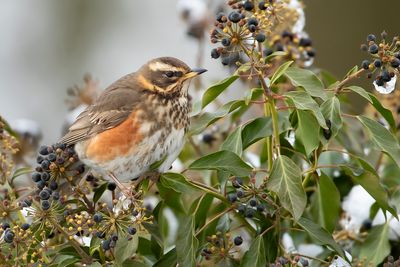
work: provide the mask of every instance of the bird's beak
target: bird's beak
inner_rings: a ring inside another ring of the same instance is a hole
[[[185,74],[184,77],[185,80],[188,79],[195,77],[207,71],[206,69],[196,68],[192,69],[191,70],[191,71]]]

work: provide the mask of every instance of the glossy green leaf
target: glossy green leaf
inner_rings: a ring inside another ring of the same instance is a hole
[[[328,129],[327,125],[326,124],[324,116],[323,116],[319,106],[318,105],[315,101],[308,93],[300,91],[294,91],[286,93],[286,96],[292,100],[296,108],[302,110],[309,110],[313,113],[316,118],[318,122],[324,129]]]
[[[267,62],[276,57],[281,56],[286,56],[287,54],[287,52],[281,51],[276,51],[266,57],[265,60],[265,62]]]
[[[373,227],[368,236],[365,242],[361,246],[359,258],[366,259],[366,264],[368,263],[374,266],[378,266],[390,253],[391,249],[389,241],[389,223],[384,224]]]
[[[305,69],[301,69],[296,67],[291,67],[286,70],[285,74],[291,81],[294,86],[300,86],[304,88],[311,96],[318,97],[325,100],[327,97],[324,91],[324,86],[318,77],[311,71]]]
[[[115,263],[117,266],[121,266],[124,262],[126,260],[132,257],[135,253],[138,247],[138,236],[137,234],[128,238],[129,237],[120,237],[116,243],[116,246],[114,250],[115,256]]]
[[[57,265],[60,267],[64,267],[75,266],[73,265],[81,260],[78,258],[68,258],[64,260]]]
[[[319,130],[320,128],[318,123],[315,118],[309,111],[297,110],[298,125],[295,133],[296,135],[296,139],[300,140],[304,147],[307,156],[311,154],[311,152],[318,148],[320,142],[319,137]]]
[[[377,98],[373,94],[369,93],[368,93],[370,97],[372,100],[372,104],[375,108],[381,115],[386,121],[389,125],[392,132],[396,132],[396,124],[395,120],[391,111],[383,106]]]
[[[243,127],[239,126],[226,138],[221,147],[221,150],[226,150],[235,153],[240,156],[242,155],[243,148],[242,141],[242,128]]]
[[[298,220],[298,224],[305,230],[307,231],[310,236],[314,239],[319,241],[320,243],[328,246],[339,254],[342,258],[346,258],[343,250],[334,240],[329,232],[323,228],[319,225],[306,218],[303,217]]]
[[[248,250],[244,255],[242,260],[241,267],[263,267],[267,266],[265,250],[265,246],[263,237],[259,234],[253,241]]]
[[[341,166],[347,175],[351,177],[355,184],[359,184],[375,199],[377,203],[383,210],[391,212],[396,218],[397,216],[395,211],[389,204],[388,194],[381,184],[380,185],[379,177],[373,173],[365,169],[359,171],[362,173],[355,173],[353,169],[352,169],[347,166]]]
[[[317,181],[316,200],[315,198],[316,203],[315,207],[319,225],[326,229],[328,232],[332,233],[335,229],[337,221],[339,216],[340,210],[340,195],[338,190],[332,179],[322,172]]]
[[[189,135],[199,134],[200,133],[210,125],[234,111],[245,104],[246,103],[242,100],[237,100],[239,101],[233,101],[229,102],[218,109],[217,111],[213,112],[206,112],[196,119],[192,126],[190,132],[189,130]]]
[[[369,102],[372,104],[373,102],[367,91],[361,87],[357,86],[347,86],[349,87],[345,87],[345,89],[348,89],[359,95],[364,98]]]
[[[261,88],[254,88],[249,91],[248,92],[244,98],[245,104],[245,105],[249,105],[250,101],[259,98],[263,93],[263,89]]]
[[[181,266],[196,267],[196,252],[198,248],[198,241],[195,236],[194,223],[194,216],[187,216],[182,219],[179,226],[176,243],[177,260],[179,265]]]
[[[294,61],[288,61],[279,66],[272,76],[270,80],[270,86],[274,85],[276,82],[285,72],[293,62]]]
[[[287,209],[293,216],[295,220],[299,219],[303,212],[307,203],[306,195],[302,184],[301,169],[289,158],[285,156],[279,156],[274,162],[269,179],[267,184],[267,188],[274,192],[278,195],[280,201],[285,209]]]
[[[195,170],[216,170],[229,172],[233,175],[240,176],[240,177],[249,175],[253,168],[247,164],[236,154],[230,151],[226,151],[222,150],[224,151],[219,151],[215,153],[207,155],[193,162],[188,168]]]
[[[95,203],[99,202],[98,201],[101,197],[107,188],[107,184],[109,183],[106,182],[104,183],[100,186],[94,190],[93,201]]]
[[[331,124],[330,131],[331,129],[331,138],[335,137],[340,129],[341,129],[343,123],[342,119],[341,114],[340,102],[336,96],[332,96],[334,97],[330,98],[323,103],[322,103],[321,107],[321,111],[325,118],[325,119],[330,120]]]
[[[208,88],[203,95],[202,100],[202,108],[204,108],[216,98],[225,90],[235,81],[239,78],[239,75],[234,75],[232,76],[227,78]]]
[[[260,117],[262,118],[257,118],[247,124],[243,128],[242,133],[243,149],[245,149],[254,143],[264,138],[272,135],[273,128],[272,123],[271,117]],[[279,127],[279,133],[287,131],[291,126],[288,118],[281,113],[279,113],[278,123]]]
[[[400,154],[400,147],[396,137],[383,126],[379,123],[374,120],[368,118],[363,116],[356,116],[359,120],[365,127],[370,137],[374,144],[387,154],[400,166],[400,160],[399,162]]]
[[[358,65],[356,65],[353,67],[346,73],[345,78],[357,72],[359,68],[358,69]]]
[[[174,248],[164,255],[152,266],[155,267],[176,267],[177,259],[177,253],[175,248]]]
[[[184,176],[178,173],[165,173],[161,175],[160,180],[161,184],[165,187],[174,190],[175,192],[184,193],[192,193],[194,192],[192,191],[197,189],[191,185]]]

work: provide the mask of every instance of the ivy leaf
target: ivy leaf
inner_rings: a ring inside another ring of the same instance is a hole
[[[242,145],[242,128],[243,127],[239,126],[226,138],[221,147],[221,150],[225,150],[230,151],[240,156],[242,155],[243,148]]]
[[[271,117],[260,117],[262,118],[257,118],[252,121],[244,126],[242,132],[243,149],[245,149],[254,143],[261,139],[272,135],[273,128],[272,123]],[[279,129],[279,133],[287,131],[291,126],[288,118],[281,113],[278,114],[279,117],[278,122]]]
[[[107,188],[107,184],[109,183],[106,182],[102,184],[102,185],[95,189],[93,197],[93,202],[95,203],[99,202],[98,201],[101,197]]]
[[[349,86],[344,89],[348,89],[356,93],[367,100],[369,102],[372,104],[373,102],[367,91],[361,87],[357,86]]]
[[[333,96],[334,97],[330,98],[323,103],[322,103],[321,107],[321,111],[325,118],[329,120],[330,120],[331,124],[331,128],[330,128],[332,135],[330,136],[335,137],[342,126],[342,121],[341,114],[340,103],[337,97]]]
[[[202,109],[205,107],[215,99],[235,81],[239,78],[239,75],[234,75],[232,76],[227,78],[208,88],[203,95],[202,100]]]
[[[199,116],[191,128],[190,132],[189,130],[189,135],[193,135],[201,133],[206,128],[213,123],[227,115],[245,104],[246,103],[242,100],[234,100],[236,101],[231,101],[227,103],[214,112],[206,112]]]
[[[321,173],[318,180],[315,202],[315,213],[317,217],[318,223],[329,232],[331,233],[335,230],[337,219],[339,215],[340,209],[340,195],[338,190],[336,186],[330,177],[328,177],[325,173]]]
[[[393,116],[392,112],[388,109],[382,106],[382,105],[378,99],[373,94],[369,93],[369,95],[372,100],[372,104],[375,108],[382,116],[387,122],[389,125],[392,132],[396,132],[396,123]]]
[[[242,177],[244,176],[248,176],[252,170],[252,167],[245,163],[239,156],[234,153],[230,151],[223,150],[212,154],[207,155],[201,158],[194,161],[188,168],[195,170],[215,170],[224,171],[228,172],[233,175]]]
[[[311,237],[317,240],[323,244],[328,246],[337,252],[342,258],[346,258],[344,253],[341,247],[337,244],[329,233],[323,228],[320,225],[316,224],[310,220],[303,217],[301,217],[298,221],[298,223],[302,228],[308,232]]]
[[[253,241],[250,247],[246,253],[244,254],[242,262],[240,266],[243,267],[263,267],[267,266],[265,250],[265,246],[263,237],[259,234]]]
[[[266,57],[265,60],[265,62],[267,62],[271,60],[272,58],[280,56],[286,56],[287,54],[287,52],[281,51],[276,51]]]
[[[245,104],[245,105],[249,105],[250,101],[259,98],[263,93],[263,89],[261,88],[253,88],[248,92],[244,98]]]
[[[286,96],[292,100],[296,108],[302,110],[309,110],[313,113],[316,118],[318,122],[324,129],[328,129],[327,125],[326,124],[324,116],[322,114],[318,105],[315,101],[308,93],[300,91],[294,91],[286,93]]]
[[[398,166],[400,166],[399,157],[400,146],[395,136],[386,129],[386,128],[376,121],[363,116],[356,116],[366,129],[372,141],[383,151],[387,154],[396,162]]]
[[[295,220],[299,219],[303,212],[307,203],[306,195],[302,185],[302,181],[301,172],[300,168],[289,158],[284,155],[280,156],[274,161],[270,176],[267,184],[267,188],[276,193],[284,208],[288,210],[293,216]]]
[[[377,203],[383,210],[388,211],[394,216],[397,217],[395,210],[389,205],[387,192],[385,190],[382,186],[379,181],[379,177],[374,174],[368,170],[364,169],[361,174],[355,173],[350,167],[346,166],[342,166],[346,174],[351,177],[355,184],[359,184],[374,198]]]
[[[163,173],[160,178],[160,181],[163,186],[170,189],[174,190],[175,192],[182,193],[186,193],[190,194],[194,192],[192,191],[197,189],[196,188],[190,184],[184,176],[178,173]]]
[[[320,142],[319,139],[319,125],[315,118],[309,111],[297,110],[298,124],[296,132],[296,139],[299,139],[303,145],[307,156],[314,150],[318,147]]]
[[[31,173],[32,172],[33,172],[32,168],[26,167],[22,168],[17,169],[15,172],[14,171],[12,178],[11,176],[11,181],[12,181],[16,178],[22,175]]]
[[[121,266],[124,262],[126,260],[132,257],[136,251],[138,247],[138,236],[136,233],[136,235],[129,237],[124,237],[119,239],[114,250],[115,256],[115,265],[117,266]]]
[[[295,67],[291,67],[286,70],[285,74],[291,81],[294,86],[300,86],[304,88],[310,95],[315,97],[319,97],[325,101],[327,97],[324,91],[324,86],[319,78],[311,71]]]
[[[293,62],[294,61],[287,61],[278,67],[278,68],[273,75],[270,80],[270,86],[272,86],[285,72]]]
[[[176,245],[177,259],[179,266],[187,266],[196,267],[196,252],[198,248],[198,241],[195,236],[194,227],[194,216],[187,216],[182,219],[180,223],[177,235]]]
[[[372,264],[373,266],[377,266],[389,255],[391,250],[389,240],[389,223],[384,224],[373,227],[368,236],[365,242],[361,246],[359,258],[362,259],[366,259],[365,264]]]
[[[358,70],[358,65],[356,65],[350,69],[345,76],[345,78],[357,72]]]
[[[162,256],[153,266],[154,267],[175,267],[177,262],[177,255],[176,248],[174,248],[167,253]]]

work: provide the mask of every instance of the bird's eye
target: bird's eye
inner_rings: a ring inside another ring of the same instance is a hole
[[[174,76],[174,72],[172,71],[167,71],[163,74],[167,77],[170,78]]]
[[[182,77],[183,76],[183,72],[181,71],[176,71],[175,74],[176,77]]]

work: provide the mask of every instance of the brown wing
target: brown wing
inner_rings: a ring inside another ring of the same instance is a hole
[[[125,76],[113,84],[103,92],[93,104],[89,106],[79,115],[74,123],[70,126],[68,133],[59,142],[71,145],[89,138],[108,129],[115,127],[127,119],[141,100],[140,90],[137,90],[136,85],[133,78],[134,74]]]

